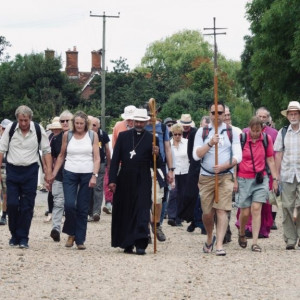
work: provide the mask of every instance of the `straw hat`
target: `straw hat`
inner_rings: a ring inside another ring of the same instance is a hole
[[[147,110],[145,109],[136,109],[133,116],[133,120],[138,121],[148,121],[150,118],[147,113]]]
[[[130,106],[126,106],[124,109],[124,113],[120,115],[122,116],[121,117],[125,120],[133,119],[133,116],[136,109],[136,107],[132,105],[128,105]]]
[[[287,116],[287,112],[292,111],[299,111],[300,113],[300,103],[297,101],[293,101],[289,102],[288,108],[285,110],[281,111],[281,114],[286,117]]]
[[[180,118],[179,123],[180,123],[184,126],[192,126],[192,124],[193,122],[190,114],[182,114],[181,116],[181,120]]]
[[[62,127],[60,123],[61,122],[55,121],[53,122],[48,126],[48,130],[58,129],[62,129]]]

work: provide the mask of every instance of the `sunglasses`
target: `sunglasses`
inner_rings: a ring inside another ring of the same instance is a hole
[[[216,112],[219,113],[217,114],[220,115],[221,115],[225,112],[221,111]],[[215,113],[215,111],[211,111],[211,114],[214,115],[215,115],[216,111]]]
[[[93,127],[96,127],[98,125],[96,124],[92,124]]]
[[[66,123],[70,121],[68,120],[60,120],[60,123],[65,123],[66,121]]]
[[[166,126],[171,127],[172,127],[172,124],[169,124]]]
[[[179,133],[174,133],[173,136],[181,136],[183,134]]]

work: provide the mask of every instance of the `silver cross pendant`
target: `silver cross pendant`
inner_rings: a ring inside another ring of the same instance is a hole
[[[128,153],[130,153],[130,159],[132,159],[135,154],[136,156],[136,153],[134,149]]]

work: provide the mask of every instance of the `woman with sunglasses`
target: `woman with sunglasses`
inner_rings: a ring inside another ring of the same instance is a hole
[[[171,141],[172,152],[174,153],[175,167],[175,172],[174,170],[175,178],[175,187],[171,190],[169,198],[168,207],[168,224],[172,226],[182,226],[181,221],[177,214],[181,211],[183,203],[184,190],[186,183],[188,174],[189,166],[189,161],[187,152],[188,140],[182,137],[183,129],[181,125],[177,123],[172,126],[171,130],[173,137]]]
[[[52,239],[56,242],[60,242],[60,237],[61,227],[64,210],[64,203],[63,180],[63,171],[62,173],[63,168],[60,168],[58,172],[52,185],[53,204],[52,215],[52,229],[50,235]],[[53,165],[55,165],[56,160],[61,150],[62,144],[62,140],[64,132],[66,132],[71,129],[72,125],[73,114],[67,110],[65,110],[60,114],[59,119],[62,128],[62,132],[55,136],[50,144],[51,148],[51,153],[53,161]]]

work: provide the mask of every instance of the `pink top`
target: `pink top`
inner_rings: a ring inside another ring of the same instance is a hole
[[[242,154],[242,160],[238,168],[237,176],[244,178],[255,178],[255,174],[253,168],[253,164],[251,156],[250,148],[249,143],[251,143],[253,158],[255,164],[255,168],[256,172],[260,172],[260,171],[264,170],[264,175],[266,175],[265,167],[266,161],[265,162],[266,157],[270,157],[273,156],[273,147],[272,138],[267,134],[268,140],[268,146],[265,154],[265,149],[263,143],[263,135],[261,134],[260,138],[254,143],[252,142],[249,131],[246,134],[246,142]]]
[[[113,129],[112,138],[112,147],[113,149],[116,143],[117,138],[120,132],[126,131],[127,129],[127,127],[126,120],[122,120],[124,121],[118,121],[115,125]]]

